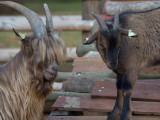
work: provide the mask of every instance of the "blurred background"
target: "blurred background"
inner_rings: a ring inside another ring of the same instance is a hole
[[[53,16],[56,15],[81,15],[81,13],[82,3],[81,5],[82,0],[10,0],[19,3],[27,7],[36,12],[40,15],[44,15],[44,11],[43,6],[44,3],[47,3],[51,12]],[[0,48],[19,48],[21,44],[20,40],[18,39],[12,31],[0,31]],[[67,47],[75,47],[79,44],[82,43],[82,32],[80,31],[62,31],[61,38],[64,40]],[[4,6],[0,6],[0,16],[9,16],[13,15],[17,16],[18,15],[22,16],[20,13],[8,7]],[[65,64],[60,66],[60,71],[71,71],[72,69],[72,61],[67,61]],[[23,31],[23,33],[27,33],[27,31]],[[5,0],[0,0],[0,1],[4,1]],[[2,63],[0,63],[0,64],[4,64]]]
[[[53,16],[56,15],[80,15],[82,10],[81,11],[82,5],[82,0],[10,0],[16,2],[17,2],[31,9],[36,12],[40,15],[44,15],[43,4],[43,3],[47,3]],[[15,36],[13,32],[2,32],[1,30],[0,35],[0,48],[15,48],[20,47],[20,40],[19,42],[16,36]],[[82,32],[80,31],[62,31],[62,36],[61,36],[64,40],[66,44],[67,47],[74,47],[79,44],[81,43],[82,39]],[[21,15],[21,14],[12,9],[8,7],[2,6],[0,6],[0,15],[4,15],[8,16],[13,15]],[[5,0],[0,0],[0,1],[4,1]]]

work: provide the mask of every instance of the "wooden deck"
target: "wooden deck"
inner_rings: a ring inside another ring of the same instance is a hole
[[[107,117],[105,116],[80,116],[82,117],[76,116],[51,116],[47,119],[50,120],[107,120]],[[152,117],[148,116],[133,116],[133,119],[131,120],[159,120],[160,118],[157,116]]]
[[[94,83],[92,89],[90,93],[90,97],[86,97],[66,96],[60,96],[52,106],[52,111],[48,119],[49,120],[107,120],[107,115],[113,108],[115,101],[116,95],[116,91],[115,82],[113,81],[94,81]],[[131,103],[133,116],[132,120],[160,120],[160,80],[158,79],[151,79],[147,80],[139,80],[137,81],[133,91],[132,97],[132,101]],[[109,70],[104,63],[100,57],[95,57],[87,58],[89,57],[85,57],[81,58],[76,58],[73,64],[73,72],[96,72],[100,71]],[[79,113],[77,117],[77,112],[81,113],[80,114]],[[71,112],[72,114],[69,113]]]

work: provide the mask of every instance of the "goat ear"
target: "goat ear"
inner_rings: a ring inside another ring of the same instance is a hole
[[[24,34],[17,32],[13,27],[13,30],[16,36],[19,37],[20,41],[21,40],[25,39],[26,35],[24,32]]]
[[[99,38],[98,37],[97,32],[92,35],[91,36],[88,40],[85,40],[87,41],[83,43],[83,45],[87,45],[93,43],[95,41],[97,41],[95,40]]]

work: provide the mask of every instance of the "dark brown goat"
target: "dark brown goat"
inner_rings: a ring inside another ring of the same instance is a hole
[[[13,2],[7,1],[0,1],[0,5],[8,6],[22,13],[26,17],[30,24],[34,34],[28,35],[25,37],[20,34],[14,30],[17,36],[19,36],[21,40],[21,49],[14,58],[4,65],[0,67],[0,120],[40,120],[42,116],[43,108],[44,103],[47,96],[52,89],[52,84],[57,74],[58,66],[62,61],[65,57],[66,49],[64,44],[61,38],[55,34],[53,27],[52,19],[47,4],[44,5],[46,14],[46,27],[39,16],[34,12],[27,8],[19,4]]]
[[[108,117],[108,120],[131,120],[131,108],[130,103],[132,90],[134,86],[137,79],[138,73],[145,68],[158,65],[160,64],[160,54],[159,56],[160,50],[160,7],[152,10],[141,12],[126,12],[122,14],[118,14],[118,11],[115,16],[113,25],[106,22],[93,12],[93,16],[97,19],[100,29],[91,36],[84,44],[90,44],[96,41],[96,46],[101,56],[108,67],[114,71],[117,75],[117,81],[116,85],[117,89],[117,95],[116,102],[114,108]],[[133,37],[128,36],[129,29],[130,30],[134,31],[137,35]]]

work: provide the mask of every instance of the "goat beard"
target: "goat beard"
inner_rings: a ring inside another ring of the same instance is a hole
[[[37,93],[39,96],[43,96],[43,97],[48,95],[52,90],[52,85],[54,81],[54,79],[49,80],[47,79],[46,78],[44,74],[43,75],[43,70],[37,69],[37,70],[33,72],[35,73],[33,79],[32,78],[33,82],[32,80],[33,89],[36,89]]]

